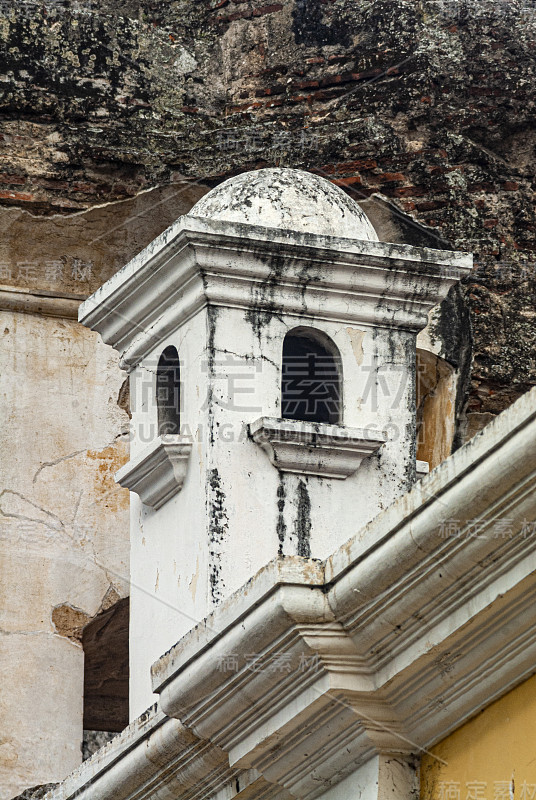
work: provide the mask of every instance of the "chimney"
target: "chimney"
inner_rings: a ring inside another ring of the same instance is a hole
[[[365,213],[343,191],[318,176],[292,169],[266,169],[239,175],[213,189],[81,306],[79,319],[120,352],[122,368],[129,371],[132,409],[131,460],[117,475],[118,482],[131,490],[131,717],[135,717],[155,700],[150,687],[150,664],[277,554],[323,559],[411,486],[416,476],[415,441],[416,334],[427,324],[427,313],[472,266],[471,255],[380,242]]]

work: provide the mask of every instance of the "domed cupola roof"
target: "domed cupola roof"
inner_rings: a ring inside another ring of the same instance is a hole
[[[357,203],[347,196],[345,192],[320,176],[299,170],[284,168],[271,168],[243,173],[223,182],[198,201],[189,212],[189,216],[205,218],[217,221],[243,223],[276,229],[282,229],[305,233],[372,241],[378,241],[378,237],[371,223]]]

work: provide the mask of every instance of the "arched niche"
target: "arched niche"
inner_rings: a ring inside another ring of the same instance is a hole
[[[297,327],[287,333],[283,342],[282,363],[281,414],[284,419],[321,423],[337,424],[342,422],[342,371],[340,354],[332,340],[324,333],[310,327]]]
[[[156,396],[158,415],[158,435],[180,434],[180,364],[177,349],[173,346],[168,346],[163,350],[158,363],[156,381]]]

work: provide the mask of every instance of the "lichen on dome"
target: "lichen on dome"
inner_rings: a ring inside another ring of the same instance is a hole
[[[233,222],[321,235],[373,241],[378,241],[378,237],[369,219],[356,202],[351,199],[343,190],[317,175],[300,170],[287,168],[271,168],[247,172],[231,178],[218,185],[196,203],[190,211],[189,215],[218,221]]]

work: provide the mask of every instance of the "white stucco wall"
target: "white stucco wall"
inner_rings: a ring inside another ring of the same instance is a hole
[[[278,554],[305,555],[323,559],[410,486],[414,475],[414,367],[415,339],[412,333],[368,328],[287,315],[272,316],[267,324],[259,324],[241,309],[219,308],[202,311],[160,345],[131,375],[131,397],[135,399],[132,423],[132,455],[140,453],[157,433],[155,376],[159,355],[169,343],[176,346],[180,356],[183,395],[182,432],[194,435],[194,445],[183,489],[156,512],[132,495],[130,709],[131,719],[143,712],[155,699],[150,687],[150,665],[185,633],[206,616],[216,604],[246,583],[255,572]],[[309,325],[329,336],[341,352],[343,388],[343,425],[387,431],[389,441],[346,480],[296,475],[277,471],[261,448],[248,437],[247,426],[261,416],[281,417],[281,351],[285,334],[298,325]]]

